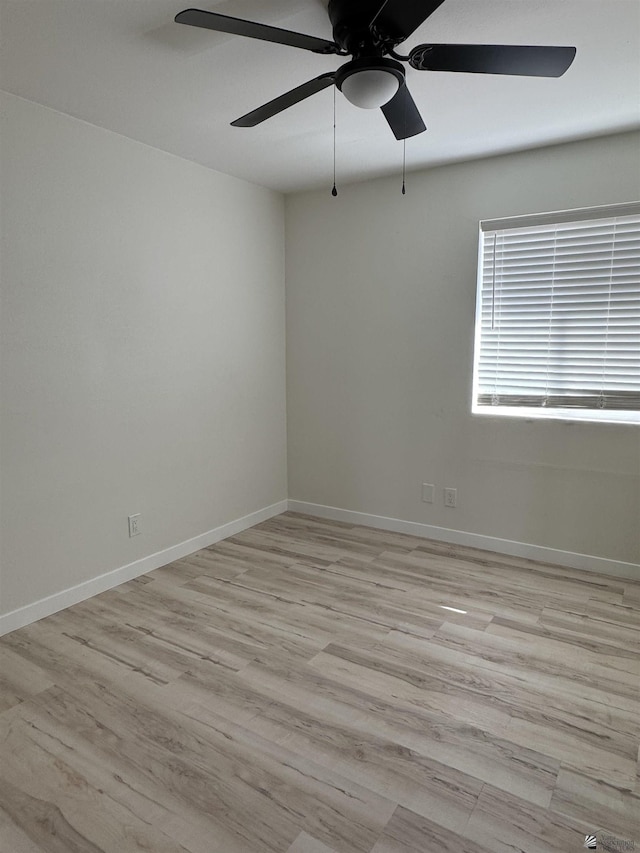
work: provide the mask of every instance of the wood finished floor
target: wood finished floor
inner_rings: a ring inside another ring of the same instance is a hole
[[[640,583],[288,513],[0,639],[0,853],[130,853],[370,853],[563,853],[581,849],[586,833],[602,832],[640,844]]]

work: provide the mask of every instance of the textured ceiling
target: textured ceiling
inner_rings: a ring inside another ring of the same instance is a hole
[[[217,170],[286,192],[332,184],[333,87],[252,129],[230,128],[231,120],[314,76],[337,67],[344,59],[173,24],[174,14],[199,0],[0,0],[0,86],[5,90]],[[407,81],[427,124],[428,132],[407,141],[407,164],[409,169],[640,127],[640,2],[636,0],[447,0],[400,49],[404,52],[420,42],[503,43],[576,45],[578,56],[564,78],[549,79],[421,72],[407,68]],[[401,169],[403,144],[396,141],[379,111],[362,111],[351,105],[337,92],[337,171],[342,183],[395,172]],[[221,3],[204,2],[198,7],[329,38],[332,30],[322,0],[231,0]]]

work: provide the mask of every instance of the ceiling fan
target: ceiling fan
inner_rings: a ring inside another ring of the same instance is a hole
[[[272,100],[232,122],[236,127],[252,127],[331,85],[335,85],[352,104],[364,108],[380,107],[397,140],[403,140],[425,131],[426,127],[406,84],[403,61],[416,70],[559,77],[569,68],[576,54],[576,48],[567,46],[472,45],[464,44],[422,44],[415,47],[406,56],[397,54],[396,48],[416,30],[445,0],[329,0],[328,11],[333,30],[333,41],[203,10],[187,9],[176,15],[175,22],[300,48],[316,53],[353,57],[335,71],[325,73]]]

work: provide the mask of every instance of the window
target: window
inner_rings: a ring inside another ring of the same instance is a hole
[[[640,424],[640,203],[604,207],[480,222],[480,237],[473,398],[473,413],[633,423]]]

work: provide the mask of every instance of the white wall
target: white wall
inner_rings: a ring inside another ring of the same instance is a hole
[[[288,462],[290,499],[391,517],[621,561],[640,563],[640,429],[631,426],[570,424],[475,417],[470,414],[478,223],[479,219],[632,200],[640,198],[640,138],[637,132],[409,174],[407,197],[400,195],[400,176],[341,188],[336,200],[326,191],[289,196],[286,203],[287,265]],[[441,490],[432,506],[420,501],[421,482],[458,488],[458,508],[443,508]]]
[[[280,195],[211,171],[12,96],[1,95],[2,212],[1,395],[1,561],[0,614],[55,593],[286,498],[284,291],[284,218]],[[127,515],[142,512],[143,534],[128,539]]]

